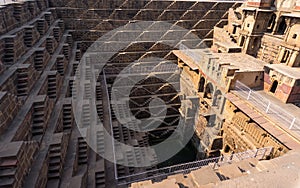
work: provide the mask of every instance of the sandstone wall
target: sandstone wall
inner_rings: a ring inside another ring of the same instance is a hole
[[[279,50],[280,45],[283,43],[283,39],[281,38],[277,38],[273,36],[268,36],[270,35],[266,34],[262,37],[261,44],[261,45],[258,52],[257,57],[259,59],[269,63],[277,63],[277,58]]]
[[[223,3],[171,1],[126,1],[122,0],[110,1],[95,1],[37,0],[0,6],[0,101],[0,135],[1,139],[0,148],[0,162],[7,152],[4,148],[8,144],[13,152],[9,157],[14,160],[13,168],[19,169],[16,178],[8,173],[0,174],[0,178],[6,178],[10,181],[0,182],[0,187],[46,187],[68,187],[71,181],[76,180],[83,186],[89,184],[104,187],[111,182],[104,180],[109,179],[113,172],[104,172],[104,159],[89,151],[85,138],[89,139],[89,134],[83,135],[79,133],[74,121],[71,102],[73,78],[79,62],[83,54],[93,42],[106,33],[130,22],[141,21],[165,21],[175,26],[179,26],[197,35],[202,39],[208,38],[207,46],[211,41],[214,26],[222,26],[226,24],[227,10],[238,5],[234,3]],[[120,62],[127,63],[134,58],[140,57],[136,50],[144,48],[158,56],[174,59],[170,54],[171,48],[166,45],[156,44],[146,49],[147,44],[137,44],[123,50],[123,54],[116,54],[110,63]],[[101,87],[97,87],[99,91],[97,110],[102,120],[104,119],[102,99]],[[105,143],[103,133],[100,129],[97,133],[97,142],[99,150],[103,152]],[[121,166],[117,166],[119,174],[130,174],[134,169]],[[139,144],[146,144],[147,137],[138,139]],[[90,121],[86,113],[86,108],[83,113],[87,125]],[[125,129],[127,136],[134,134]],[[114,127],[118,130],[123,131],[120,127]],[[92,168],[97,165],[97,169]]]
[[[95,40],[106,32],[124,25],[129,22],[144,21],[165,21],[184,28],[191,30],[201,38],[212,38],[212,30],[214,26],[218,26],[223,27],[226,23],[228,8],[238,6],[238,4],[232,3],[191,2],[178,1],[174,2],[170,1],[163,2],[159,1],[144,1],[146,0],[135,2],[121,0],[123,1],[92,1],[82,2],[78,1],[74,2],[64,2],[50,1],[50,6],[65,6],[62,8],[56,8],[57,15],[65,20],[67,28],[76,30],[76,32],[80,32],[79,36],[80,36],[79,40]],[[94,37],[92,33],[97,33]]]

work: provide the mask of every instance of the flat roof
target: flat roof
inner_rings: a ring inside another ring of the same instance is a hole
[[[298,13],[285,13],[287,14],[282,14],[282,16],[290,17],[299,18],[300,18],[300,14]]]
[[[262,12],[273,12],[273,10],[271,9],[263,9],[258,7],[254,7],[244,6],[246,7],[241,7],[243,11],[244,10],[255,11],[256,10]]]
[[[284,64],[266,64],[265,66],[270,68],[277,72],[278,72],[291,78],[298,79],[300,79],[300,67],[291,67]]]
[[[237,69],[244,72],[253,71],[263,71],[264,65],[268,64],[267,63],[263,61],[257,59],[249,55],[241,53],[213,53],[213,55],[219,58],[219,62],[223,64],[228,64],[227,66]]]
[[[180,50],[173,50],[173,53],[185,63],[188,64],[189,67],[193,70],[198,70],[199,68],[198,63],[191,57],[187,55],[184,51]]]
[[[242,48],[235,43],[231,42],[215,42],[215,44],[219,44],[219,45],[223,46],[228,49],[229,48]]]
[[[218,59],[217,62],[220,64],[226,64],[227,68],[237,69],[240,71],[246,72],[257,71],[263,71],[264,66],[268,63],[265,62],[257,59],[256,58],[246,54],[240,53],[215,53],[211,51],[208,49],[191,49],[186,51],[188,52],[186,54],[185,50],[174,50],[173,52],[176,56],[184,61],[191,69],[196,70],[200,68],[201,57],[205,56],[205,58]],[[196,57],[192,57],[194,53]],[[199,61],[195,60],[199,58]]]
[[[4,143],[0,145],[0,158],[3,157],[16,157],[16,156],[18,153],[23,143],[23,141],[20,141],[16,142]]]

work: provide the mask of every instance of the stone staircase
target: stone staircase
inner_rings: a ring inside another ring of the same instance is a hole
[[[38,48],[35,52],[34,62],[34,66],[37,71],[42,71],[44,67],[44,61],[49,58],[49,54],[47,54],[46,50],[43,46],[43,48]]]
[[[33,112],[32,129],[32,136],[34,137],[38,137],[42,135],[43,135],[44,129],[44,123],[45,125],[44,119],[45,121],[44,114],[45,105],[44,107],[44,101],[38,101],[33,104]]]
[[[55,134],[54,134],[48,150],[48,177],[47,187],[56,186],[59,184],[61,175],[62,175],[63,171],[63,166],[65,161],[66,153],[68,145],[69,133],[57,133]]]
[[[241,47],[237,45],[237,42],[235,38],[227,31],[224,28],[214,27],[214,44],[212,48],[217,51],[228,52],[241,52]]]
[[[0,187],[22,187],[22,185],[24,181],[25,176],[27,175],[30,170],[31,165],[36,151],[38,148],[37,142],[33,141],[20,141],[18,142],[4,143],[0,145]]]
[[[38,19],[37,22],[37,29],[40,34],[41,35],[45,34],[46,30],[48,29],[48,25],[46,25],[46,23],[45,19]]]
[[[57,77],[55,72],[54,72],[48,75],[48,90],[47,95],[48,93],[49,98],[56,98],[57,94],[57,87],[56,89],[57,81]]]
[[[64,104],[63,107],[63,129],[64,131],[68,131],[70,132],[72,128],[73,122],[72,107],[72,105],[70,104]]]
[[[278,38],[270,37],[270,36],[266,34],[262,37],[261,44],[261,45],[259,49],[257,54],[257,58],[266,62],[271,63],[276,63],[276,59],[278,54],[278,50],[283,41],[283,39],[279,37]]]
[[[60,149],[61,149],[59,144],[55,145],[53,145],[50,147],[49,156],[49,164],[48,175],[48,179],[57,178],[59,178],[61,171],[60,165],[61,161],[61,156]]]
[[[96,185],[97,188],[105,188],[105,174],[103,170],[101,171],[99,171],[95,173],[95,177]]]
[[[97,131],[97,153],[102,154],[100,155],[104,155],[105,151],[104,144],[105,144],[104,135],[104,131]]]
[[[78,165],[87,164],[88,158],[88,146],[86,142],[83,137],[79,137],[78,140]]]
[[[58,55],[56,61],[56,69],[61,76],[63,76],[65,71],[65,67],[66,69],[65,65],[67,64],[66,61],[65,56],[63,55]]]

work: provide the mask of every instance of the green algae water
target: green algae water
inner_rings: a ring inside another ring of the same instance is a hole
[[[181,143],[177,142],[178,146],[179,147],[183,147],[183,149],[181,150],[175,155],[169,159],[157,165],[158,168],[161,168],[171,166],[173,165],[185,163],[195,161],[196,159],[197,152],[195,148],[190,141],[184,148]],[[160,158],[159,153],[157,153],[158,160]],[[169,148],[164,148],[166,149],[165,152],[168,152]]]

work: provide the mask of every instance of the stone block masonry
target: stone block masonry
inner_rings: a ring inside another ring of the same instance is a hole
[[[30,170],[35,152],[37,151],[38,147],[37,143],[30,141],[21,141],[19,142],[12,142],[8,144],[4,145],[1,145],[0,150],[0,167],[1,171],[0,178],[1,178],[0,185],[2,187],[21,187],[24,181],[25,176]]]
[[[16,96],[13,95],[8,93],[9,92],[0,92],[0,123],[1,121],[0,128],[0,134],[2,134],[9,124],[12,122],[13,118],[17,113],[18,112],[21,105]]]
[[[91,150],[85,139],[90,139],[90,128],[80,128],[80,134],[74,119],[71,100],[75,71],[83,54],[94,41],[108,32],[132,22],[141,21],[165,21],[175,26],[179,26],[203,39],[207,39],[205,44],[209,46],[212,42],[213,27],[226,25],[227,12],[229,8],[239,6],[241,3],[221,3],[186,1],[174,1],[118,0],[114,1],[106,0],[102,1],[90,0],[86,1],[78,0],[72,2],[64,0],[26,0],[24,1],[0,6],[0,169],[0,187],[74,187],[74,183],[78,187],[112,187],[116,184],[113,173],[114,169],[108,162]],[[123,55],[118,52],[110,62],[113,67],[118,62],[127,65],[132,59],[140,57],[145,51],[147,44],[131,45],[122,50]],[[135,138],[140,146],[147,146],[149,141],[147,135],[136,138],[137,133],[124,129],[117,120],[114,124],[114,136],[127,143],[132,142]],[[103,85],[99,82],[96,89],[97,101],[97,111],[102,122],[108,123],[107,104],[103,102],[105,98]],[[151,42],[146,55],[154,54],[174,60],[170,53],[173,48]],[[106,152],[109,148],[104,137],[103,130],[97,130],[97,151],[101,153]],[[127,175],[131,173],[146,170],[117,165],[116,169],[119,175]],[[86,112],[90,109],[83,105],[83,117],[85,125],[92,121]],[[125,153],[122,160],[139,161],[130,153]],[[91,83],[85,83],[85,89],[91,88]],[[142,96],[137,99],[144,99]]]

